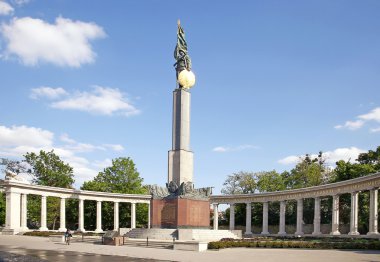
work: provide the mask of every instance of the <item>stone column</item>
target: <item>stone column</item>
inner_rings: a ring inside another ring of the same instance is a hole
[[[320,201],[321,203],[320,197],[317,197],[313,200],[315,200],[314,215],[314,232],[313,230],[312,235],[321,235],[320,226],[321,219],[320,210]]]
[[[214,203],[213,206],[214,213],[213,222],[213,230],[218,230],[218,220],[219,216],[218,211],[218,204]]]
[[[332,230],[330,234],[333,235],[340,235],[339,226],[339,195],[335,195],[333,196],[332,211]]]
[[[361,234],[358,231],[358,192],[352,192],[351,195],[351,203],[350,222],[350,232],[347,234],[350,235],[357,235]]]
[[[79,213],[78,230],[81,232],[85,232],[84,223],[84,199],[79,199]]]
[[[151,212],[150,207],[151,209],[150,204],[149,202],[148,204],[148,223],[147,227],[148,229],[151,228]]]
[[[178,186],[183,182],[193,182],[193,153],[190,148],[190,105],[191,95],[189,91],[181,88],[182,89],[175,89],[173,93],[173,110],[172,149],[168,153],[168,184],[173,180]]]
[[[60,232],[65,232],[66,230],[66,219],[65,210],[66,212],[65,203],[65,198],[61,198],[60,201],[60,228],[57,230]]]
[[[132,202],[131,205],[131,226],[132,230],[134,228],[136,228],[136,203]]]
[[[234,230],[235,224],[235,205],[236,204],[232,203],[230,205],[230,221],[229,230]]]
[[[119,227],[119,202],[114,202],[114,230],[117,231],[118,231]]]
[[[379,234],[378,229],[378,190],[377,188],[375,189],[371,189],[370,192],[370,201],[369,228],[369,232],[366,234],[369,235],[375,235]]]
[[[262,230],[261,234],[263,235],[267,235],[269,234],[268,227],[268,204],[269,206],[268,202],[264,202],[263,205],[263,221]]]
[[[97,201],[97,207],[96,224],[96,228],[95,232],[103,232],[102,227],[102,201]]]
[[[22,194],[21,197],[21,230],[23,231],[27,231],[29,230],[27,226],[27,194]]]
[[[246,230],[245,234],[248,235],[252,235],[251,222],[251,209],[252,207],[250,202],[248,203],[246,203]]]
[[[280,219],[279,230],[278,235],[286,235],[285,224],[286,205],[285,201],[281,201],[280,204]]]
[[[301,235],[305,234],[303,232],[303,199],[297,199],[297,228],[295,234],[296,235]]]
[[[43,195],[41,197],[41,227],[38,229],[41,231],[48,231],[48,229],[46,225],[47,219],[47,206],[46,201],[47,197]]]
[[[18,233],[20,229],[20,193],[12,192],[10,188],[9,190],[6,191],[6,222],[5,229],[9,230],[13,230],[14,233]]]

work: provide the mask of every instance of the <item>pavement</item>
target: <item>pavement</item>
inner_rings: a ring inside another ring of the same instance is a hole
[[[237,261],[242,262],[246,261],[291,262],[315,262],[324,261],[345,262],[363,261],[364,262],[380,262],[380,251],[362,250],[326,250],[304,249],[277,249],[255,248],[233,248],[216,251],[209,250],[204,252],[185,251],[166,249],[126,246],[107,246],[92,242],[72,242],[70,246],[63,243],[52,242],[48,238],[25,236],[12,236],[0,235],[0,261],[30,261],[34,262],[45,261],[90,261],[92,262],[101,261],[194,261],[199,262],[208,261]]]

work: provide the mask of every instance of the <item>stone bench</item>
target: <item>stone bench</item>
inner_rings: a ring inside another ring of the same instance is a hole
[[[173,247],[174,250],[179,250],[196,251],[198,252],[205,251],[208,249],[208,244],[207,242],[191,241],[175,241]]]

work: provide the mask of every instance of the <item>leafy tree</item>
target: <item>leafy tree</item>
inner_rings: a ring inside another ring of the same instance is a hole
[[[25,162],[31,166],[33,179],[32,182],[38,185],[67,188],[71,188],[74,181],[73,168],[68,164],[63,162],[54,152],[54,150],[47,152],[42,150],[37,154],[33,152],[25,154]],[[41,196],[32,195],[28,197],[28,216],[31,227],[38,227],[40,219]],[[57,228],[57,223],[59,218],[60,204],[59,198],[49,197],[47,199],[47,223],[53,230]]]
[[[84,190],[130,194],[144,194],[148,193],[147,188],[143,186],[143,178],[141,178],[135,166],[134,162],[129,158],[122,157],[112,160],[112,166],[105,168],[103,172],[101,172],[91,181],[85,182],[80,189]],[[108,229],[113,228],[113,203],[105,202],[102,205],[102,221],[103,229]],[[96,223],[96,203],[93,201],[85,204],[85,218],[86,224],[95,227]],[[119,209],[120,226],[125,227],[130,226],[129,222],[131,217],[130,206],[125,204],[121,203]],[[147,205],[137,205],[136,212],[136,222],[140,225],[147,223]]]
[[[284,180],[283,176],[278,173],[274,170],[272,171],[260,172],[256,174],[258,179],[257,183],[257,187],[259,192],[271,192],[285,190],[285,187]]]
[[[41,150],[38,156],[35,152],[25,154],[25,161],[32,167],[33,171],[33,183],[40,185],[58,187],[67,188],[71,188],[74,181],[73,169],[70,165],[63,162],[54,152],[54,150],[47,152]]]
[[[253,193],[256,191],[257,187],[257,181],[255,173],[241,171],[237,173],[233,173],[233,174],[228,176],[223,185],[225,187],[220,191],[224,194],[246,194]]]

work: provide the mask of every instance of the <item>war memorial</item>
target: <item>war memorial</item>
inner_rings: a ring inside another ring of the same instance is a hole
[[[78,230],[85,233],[86,229],[84,222],[84,207],[85,201],[96,201],[97,205],[96,218],[96,232],[102,232],[102,202],[112,202],[114,206],[114,230],[119,230],[119,203],[127,203],[131,205],[131,227],[128,231],[129,237],[143,238],[147,237],[169,239],[175,235],[178,240],[185,241],[197,241],[216,240],[226,237],[237,238],[254,235],[252,227],[259,228],[260,233],[255,235],[289,235],[286,231],[285,211],[287,201],[297,200],[297,219],[295,236],[301,236],[307,234],[320,237],[333,235],[340,236],[339,221],[339,195],[351,193],[350,230],[348,235],[360,237],[358,230],[358,214],[359,206],[358,197],[361,192],[368,191],[370,195],[369,212],[369,230],[365,236],[379,237],[378,224],[378,190],[380,186],[380,173],[340,182],[307,188],[266,193],[231,195],[212,195],[212,187],[198,188],[193,183],[193,155],[190,144],[190,114],[191,88],[195,83],[195,76],[191,70],[191,61],[188,51],[184,31],[178,21],[177,44],[174,52],[176,77],[176,87],[173,92],[172,147],[168,153],[168,174],[166,185],[150,185],[150,195],[122,194],[77,190],[35,185],[21,181],[11,173],[6,174],[6,178],[1,184],[6,194],[6,224],[2,234],[15,234],[28,231],[27,222],[27,203],[29,195],[41,195],[41,212],[40,231],[49,231],[46,224],[47,214],[46,197],[60,197],[60,232],[66,231],[66,199],[79,199]],[[331,197],[333,202],[331,228],[327,234],[321,232],[321,197]],[[312,232],[304,232],[302,219],[303,215],[303,203],[304,199],[314,199],[314,219]],[[280,202],[279,232],[270,232],[268,226],[268,206],[269,202]],[[247,205],[245,232],[235,230],[235,218],[234,205],[243,203]],[[228,204],[230,208],[229,230],[218,230],[218,204]],[[136,229],[136,204],[148,204],[148,224],[146,229]],[[263,220],[262,225],[251,225],[252,203],[262,203],[263,207],[262,216]],[[213,213],[212,229],[210,225],[210,209]],[[157,183],[163,184],[163,180]]]

